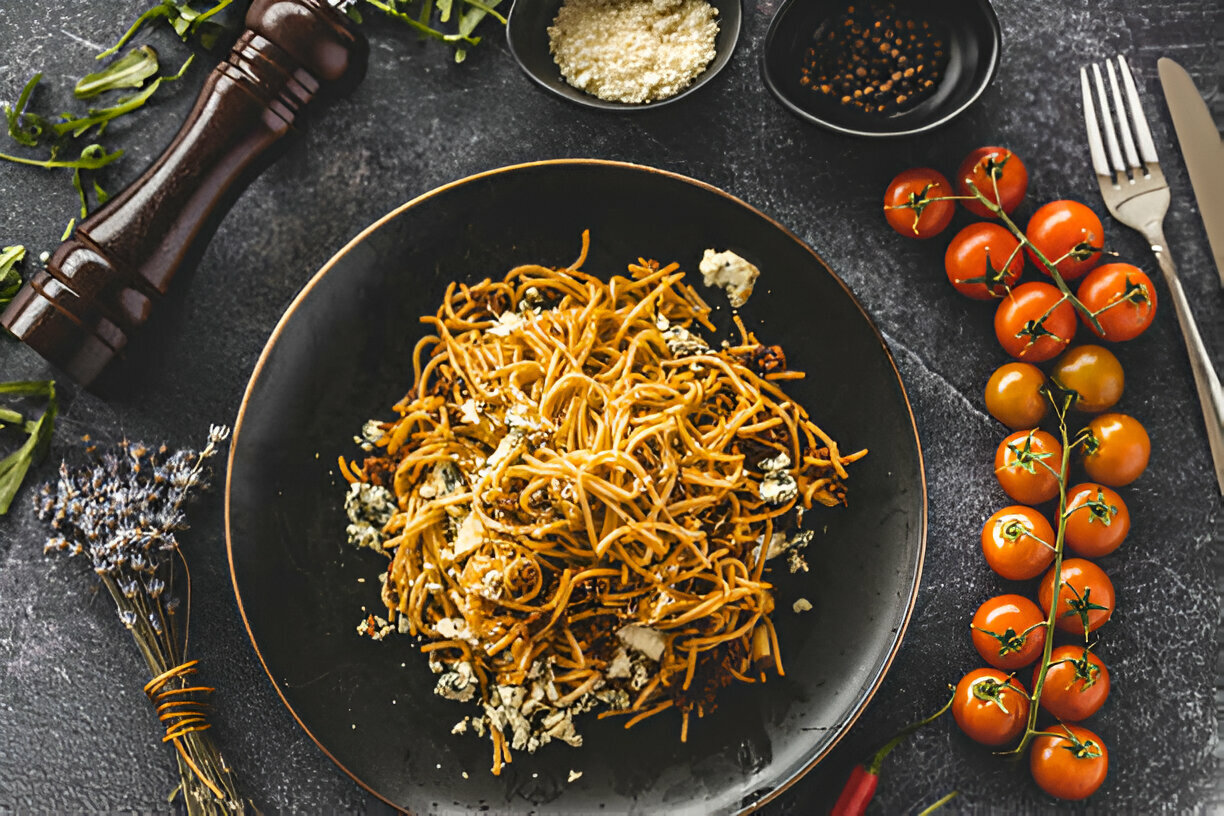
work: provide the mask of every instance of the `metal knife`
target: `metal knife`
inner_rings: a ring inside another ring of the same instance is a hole
[[[1212,250],[1217,271],[1224,287],[1224,146],[1212,116],[1188,73],[1178,63],[1166,57],[1158,59],[1158,70],[1163,89],[1200,212]]]

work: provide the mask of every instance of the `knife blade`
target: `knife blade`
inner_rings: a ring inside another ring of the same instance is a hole
[[[1217,271],[1224,287],[1224,145],[1206,104],[1185,69],[1170,58],[1163,57],[1158,60],[1158,72],[1177,136],[1212,251]]]

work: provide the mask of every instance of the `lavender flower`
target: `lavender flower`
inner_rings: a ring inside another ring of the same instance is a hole
[[[145,688],[167,727],[167,736],[176,743],[183,792],[189,813],[228,814],[245,812],[248,804],[237,794],[232,773],[211,742],[199,717],[205,706],[200,697],[212,690],[184,679],[195,672],[195,663],[185,657],[186,635],[177,624],[180,599],[173,591],[175,561],[180,558],[178,534],[188,528],[183,507],[196,491],[207,487],[210,475],[206,465],[229,436],[229,428],[213,425],[203,449],[172,451],[165,445],[154,447],[125,440],[101,451],[90,448],[91,458],[81,465],[61,464],[57,479],[43,486],[35,499],[38,517],[49,524],[52,532],[43,551],[85,557],[115,603],[120,621],[131,632],[153,677],[160,679]],[[168,710],[163,703],[172,697],[175,706]],[[181,721],[192,726],[175,731]]]

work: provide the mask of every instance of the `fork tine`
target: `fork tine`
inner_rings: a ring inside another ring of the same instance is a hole
[[[1086,68],[1081,67],[1081,82],[1084,112],[1091,158],[1094,171],[1101,176],[1112,176],[1102,141],[1089,81]]]
[[[1121,93],[1119,87],[1115,70],[1112,61],[1107,61],[1106,65],[1114,108],[1117,114],[1118,125],[1121,133],[1122,144],[1127,163],[1131,169],[1138,169],[1142,168],[1136,153],[1135,144],[1132,138],[1131,128],[1127,121]],[[1131,110],[1132,118],[1135,111]]]
[[[1099,103],[1101,110],[1101,118],[1104,130],[1110,161],[1115,171],[1124,175],[1127,169],[1123,163],[1114,124],[1111,115],[1101,71],[1098,64],[1094,63],[1092,69]]]
[[[1156,164],[1158,160],[1151,134],[1149,129],[1132,74],[1124,57],[1120,56],[1118,58],[1123,83],[1126,89],[1127,99],[1132,115],[1132,120],[1139,152],[1144,162]]]

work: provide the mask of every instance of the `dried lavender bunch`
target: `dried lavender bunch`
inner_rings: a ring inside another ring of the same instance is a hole
[[[188,814],[243,813],[256,810],[238,795],[231,770],[208,737],[203,698],[213,690],[190,682],[197,661],[187,661],[187,622],[190,604],[190,582],[177,535],[188,528],[184,506],[195,492],[207,487],[210,474],[206,464],[230,435],[227,426],[212,426],[204,449],[171,451],[165,445],[155,448],[125,440],[104,450],[90,448],[91,459],[80,465],[61,464],[58,480],[45,484],[37,498],[38,514],[54,531],[45,546],[46,553],[62,553],[87,559],[116,604],[119,619],[130,631],[154,678],[144,687],[167,731],[163,741],[172,742],[177,750],[183,798]],[[187,605],[181,611],[174,584],[176,559],[183,564]]]

